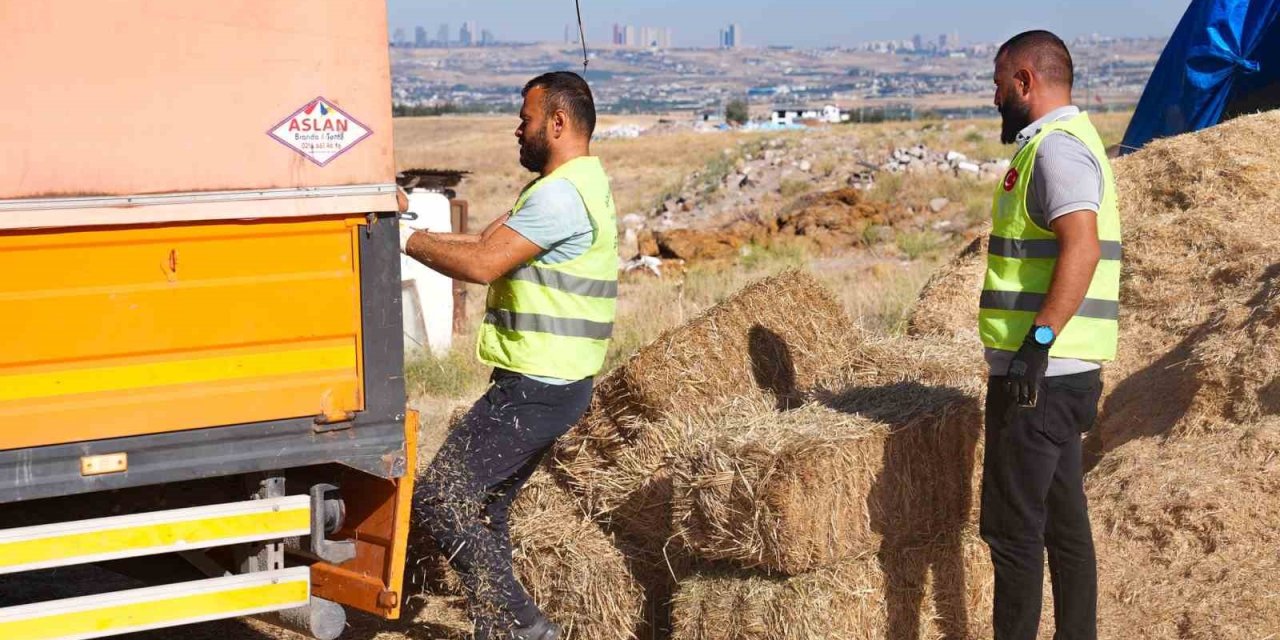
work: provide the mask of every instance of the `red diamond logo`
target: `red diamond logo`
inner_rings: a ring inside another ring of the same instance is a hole
[[[269,131],[268,135],[321,167],[325,166],[373,133],[370,129],[323,97],[317,97],[281,121]]]

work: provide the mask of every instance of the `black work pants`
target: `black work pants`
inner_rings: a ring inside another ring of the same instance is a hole
[[[514,575],[508,517],[512,503],[547,451],[586,411],[592,392],[592,378],[564,386],[550,385],[510,371],[495,370],[488,389],[450,434],[428,470],[417,493],[423,502],[419,506],[428,529],[461,579],[467,593],[477,640],[506,637],[511,628],[532,624],[542,614]]]
[[[995,640],[1035,640],[1041,616],[1044,557],[1047,549],[1054,603],[1056,640],[1094,640],[1096,636],[1097,577],[1096,559],[1083,484],[1081,433],[1090,429],[1095,421],[1102,387],[1100,371],[1044,379],[1036,407],[1021,407],[1006,390],[1003,377],[990,377],[986,405],[986,438],[981,503],[981,535],[990,548],[995,574],[994,630]]]

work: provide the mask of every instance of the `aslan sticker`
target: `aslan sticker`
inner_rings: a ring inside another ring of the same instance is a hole
[[[317,97],[268,131],[268,135],[307,158],[317,165],[323,167],[373,133],[370,129],[323,97]]]

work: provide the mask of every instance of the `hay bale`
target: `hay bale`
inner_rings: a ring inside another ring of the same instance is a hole
[[[674,604],[674,640],[899,640],[990,637],[991,570],[985,546],[971,534],[921,547],[887,548],[818,571],[784,579],[748,571],[707,570],[681,582]]]
[[[977,323],[979,307],[979,298],[986,266],[988,229],[962,250],[946,265],[933,274],[922,290],[908,317],[907,324],[908,336],[934,336],[952,339],[981,349]]]
[[[788,271],[749,286],[682,326],[666,332],[608,375],[600,387],[599,400],[592,412],[604,414],[609,419],[632,417],[647,419],[694,415],[702,411],[718,410],[743,398],[752,397],[781,405],[798,402],[805,390],[814,388],[843,361],[850,345],[856,344],[857,331],[834,296],[811,275],[798,271]]]
[[[513,559],[519,578],[529,593],[550,618],[564,627],[565,637],[586,640],[629,640],[634,638],[643,606],[643,589],[631,573],[627,559],[611,537],[581,511],[575,499],[557,485],[549,474],[540,472],[520,495],[512,509]]]
[[[633,640],[644,605],[643,588],[632,573],[632,563],[612,538],[584,513],[575,498],[559,486],[544,464],[532,476],[513,504],[510,515],[513,562],[518,577],[538,606],[566,630],[566,638],[613,640]],[[420,482],[415,489],[414,514],[406,560],[406,578],[412,591],[423,597],[464,595],[463,585],[426,529],[421,526],[423,505],[432,497],[421,494],[427,485]],[[426,434],[429,444],[421,452],[418,472],[420,479],[434,459],[448,431],[460,423],[466,411],[454,411],[447,426]]]
[[[1098,549],[1100,589],[1100,637],[1129,638],[1193,638],[1238,639],[1271,637],[1280,626],[1280,589],[1274,581],[1280,567],[1280,431],[1280,420],[1274,419],[1228,431],[1185,435],[1165,440],[1143,438],[1110,453],[1086,479]]]
[[[822,393],[819,402],[782,414],[773,411],[697,423],[688,428],[695,435],[676,473],[673,515],[675,530],[685,548],[703,559],[732,561],[736,566],[795,575],[876,550],[884,543],[897,547],[922,544],[958,533],[970,522],[977,495],[976,452],[981,431],[980,386],[933,384],[941,378],[963,378],[964,364],[947,365],[961,358],[958,347],[945,343],[897,339],[868,344],[855,359],[868,361],[849,373],[854,382],[836,392]]]
[[[824,377],[839,369],[860,334],[831,293],[808,274],[793,270],[750,285],[681,327],[667,331],[598,382],[592,405],[584,419],[556,445],[554,457],[558,475],[581,497],[593,514],[614,512],[671,460],[679,432],[654,430],[651,423],[731,410],[752,411],[761,406],[787,407],[799,404],[805,393],[819,386]],[[649,537],[654,520],[644,520],[629,529]]]
[[[876,550],[884,539],[895,545],[921,544],[961,531],[968,524],[973,496],[974,453],[981,424],[977,398],[953,389],[936,389],[911,382],[878,387],[856,388],[833,398],[828,407],[816,403],[787,413],[754,416],[747,420],[709,422],[700,429],[720,435],[695,445],[688,462],[678,468],[672,511],[681,544],[702,558],[731,561],[739,566],[795,575]]]

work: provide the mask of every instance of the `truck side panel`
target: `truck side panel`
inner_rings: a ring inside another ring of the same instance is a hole
[[[13,449],[308,416],[339,416],[365,408],[360,373],[361,329],[359,255],[356,248],[360,217],[268,223],[204,224],[75,232],[0,234],[0,297],[8,311],[0,321],[0,449]]]
[[[226,0],[205,3],[120,0],[105,3],[61,1],[0,3],[0,86],[22,89],[5,92],[0,114],[0,201],[78,196],[127,196],[394,184],[386,3],[301,0]],[[321,96],[371,133],[322,167],[269,135],[270,130]],[[0,206],[0,228],[142,223],[175,220],[175,213],[130,205],[112,208],[9,212]],[[330,214],[332,198],[282,200],[256,214],[264,217]],[[238,207],[208,203],[187,210],[187,220],[225,218]],[[379,197],[382,206],[347,207],[345,211],[394,211],[394,189]]]

